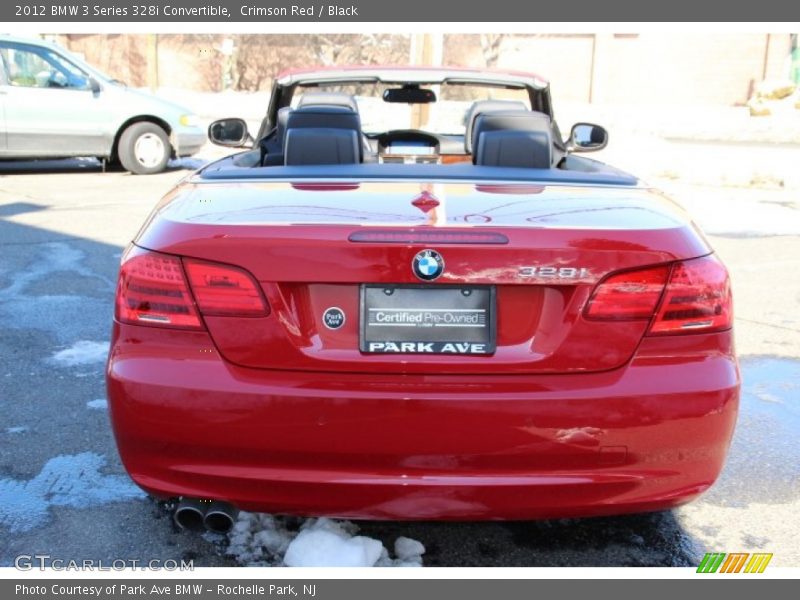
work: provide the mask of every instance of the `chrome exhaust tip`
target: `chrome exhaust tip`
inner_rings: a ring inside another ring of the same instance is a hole
[[[210,503],[196,498],[182,498],[175,510],[173,518],[175,523],[182,529],[193,531],[202,531],[204,528],[204,518]]]
[[[212,532],[224,534],[229,532],[233,527],[238,516],[238,509],[230,503],[223,501],[214,501],[209,504],[204,516],[204,524],[206,529]]]

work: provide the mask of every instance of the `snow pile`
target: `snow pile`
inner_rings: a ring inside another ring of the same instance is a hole
[[[290,544],[284,556],[284,565],[296,567],[367,567],[374,566],[380,559],[385,549],[380,541],[362,536],[349,536],[345,533],[325,528],[310,528],[300,532]]]
[[[106,410],[108,405],[106,399],[96,399],[86,403],[87,408],[97,410]]]
[[[78,341],[69,348],[60,351],[51,356],[54,361],[68,367],[92,364],[105,362],[109,349],[109,342]]]
[[[50,507],[61,506],[83,509],[114,502],[121,502],[144,498],[145,494],[126,476],[102,474],[101,470],[107,461],[99,454],[85,452],[74,455],[61,455],[48,460],[38,475],[27,481],[11,479],[0,479],[0,524],[13,533],[28,531],[47,522]]]
[[[234,556],[239,563],[251,566],[274,566],[282,564],[282,559],[294,534],[288,530],[286,520],[266,514],[240,512],[238,519],[228,536],[229,544],[226,554]]]
[[[402,536],[395,541],[394,548],[397,559],[409,563],[414,563],[418,562],[419,564],[398,565],[401,566],[421,566],[422,556],[425,552],[425,547],[420,541]]]
[[[750,236],[800,235],[800,215],[796,208],[768,202],[740,201],[731,198],[728,207],[721,211],[718,204],[706,202],[684,202],[695,220],[707,235]]]
[[[229,536],[229,546],[226,552],[242,564],[250,566],[335,567],[422,567],[422,556],[426,550],[422,543],[405,537],[398,538],[394,545],[395,558],[391,558],[388,551],[379,540],[358,535],[358,526],[348,521],[341,521],[324,518],[300,520],[289,517],[276,517],[266,514],[242,512]]]

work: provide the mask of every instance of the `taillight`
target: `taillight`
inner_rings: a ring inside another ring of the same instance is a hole
[[[644,320],[652,318],[664,289],[669,271],[669,266],[659,266],[645,269],[624,272],[610,276],[599,284],[590,298],[585,313],[587,318],[601,320]]]
[[[724,265],[713,255],[700,258],[677,262],[670,266],[659,266],[613,274],[598,284],[585,309],[585,318],[597,320],[653,320],[648,332],[652,335],[663,335],[698,332],[712,332],[730,328],[732,324],[732,301],[729,277]]]
[[[257,317],[269,315],[269,309],[258,284],[250,274],[244,270],[236,267],[192,259],[184,259],[184,263],[191,287],[200,311],[203,315],[216,316]]]
[[[250,274],[237,267],[192,259],[182,260],[178,257],[131,247],[124,257],[121,267],[116,298],[116,319],[122,322],[135,324],[190,329],[203,329],[200,315],[215,316],[256,317],[269,315],[269,310],[258,284]]]
[[[712,255],[700,258],[676,263],[673,267],[665,293],[656,317],[649,332],[656,335],[683,333],[720,331],[731,327],[733,316],[731,287],[727,271],[722,263]]]
[[[118,282],[116,298],[116,319],[122,322],[137,324],[194,329],[202,329],[202,324],[193,303],[179,258],[172,256],[131,247],[123,259]]]

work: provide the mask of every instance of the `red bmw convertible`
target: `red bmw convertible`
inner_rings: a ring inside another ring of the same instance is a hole
[[[614,514],[665,509],[690,501],[712,485],[723,465],[736,420],[740,380],[733,340],[729,275],[698,228],[677,204],[627,174],[581,154],[605,147],[609,134],[600,126],[580,122],[564,137],[556,124],[548,83],[531,74],[434,68],[369,68],[290,72],[277,78],[261,128],[252,136],[240,118],[213,122],[210,139],[243,151],[208,165],[181,182],[158,205],[122,258],[107,379],[112,421],[123,464],[135,482],[156,497],[178,499],[175,519],[181,526],[226,531],[239,510],[370,519],[530,519]]]

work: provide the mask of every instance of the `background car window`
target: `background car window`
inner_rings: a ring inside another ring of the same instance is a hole
[[[2,61],[6,69],[9,85],[20,87],[51,88],[62,89],[79,89],[84,90],[89,88],[89,78],[75,66],[45,48],[30,48],[2,47],[0,51],[2,55]]]

